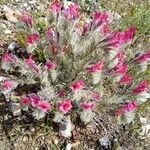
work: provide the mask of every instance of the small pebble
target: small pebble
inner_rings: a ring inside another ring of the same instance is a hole
[[[12,32],[12,31],[7,29],[7,30],[4,31],[5,34],[11,34]]]
[[[99,139],[99,141],[101,146],[108,147],[109,145],[109,139],[105,136]]]
[[[10,102],[9,105],[9,110],[12,112],[13,116],[20,116],[21,114],[20,104],[18,103]]]
[[[24,7],[28,7],[28,3],[24,3],[23,5]]]
[[[28,137],[26,136],[24,136],[22,140],[24,143],[28,142]]]
[[[11,51],[12,51],[17,48],[19,48],[19,45],[16,43],[14,42],[10,44],[9,45],[7,49]]]

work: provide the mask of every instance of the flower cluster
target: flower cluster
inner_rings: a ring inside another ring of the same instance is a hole
[[[129,102],[127,103],[126,103],[120,107],[115,111],[115,116],[119,117],[120,116],[124,114],[125,113],[127,113],[135,110],[137,106],[136,102]]]
[[[39,111],[47,112],[50,108],[50,104],[48,102],[44,101],[41,100],[38,95],[37,95],[33,93],[30,94],[26,96],[22,96],[20,100],[21,106],[23,107],[27,106],[31,106],[32,107],[41,110]]]
[[[26,31],[25,44],[28,57],[23,59],[16,56],[14,52],[5,52],[1,58],[1,65],[3,70],[9,74],[13,69],[21,74],[19,78],[25,83],[40,83],[40,89],[34,93],[30,93],[26,95],[21,95],[20,102],[21,108],[25,111],[32,111],[34,116],[39,119],[44,117],[45,115],[53,110],[56,112],[55,121],[59,121],[66,116],[76,113],[85,124],[93,120],[94,111],[98,111],[98,106],[105,104],[114,103],[119,106],[115,113],[116,117],[134,111],[139,103],[146,101],[150,97],[148,93],[148,85],[146,80],[142,80],[138,85],[135,85],[137,73],[133,77],[130,71],[131,67],[138,73],[146,71],[150,58],[150,52],[148,51],[137,54],[133,52],[134,58],[130,58],[126,59],[126,48],[134,39],[136,31],[135,27],[129,27],[122,31],[111,31],[109,16],[107,12],[95,11],[88,19],[82,16],[77,5],[72,2],[64,2],[64,6],[57,1],[54,1],[49,4],[49,16],[51,19],[50,23],[46,16],[45,20],[47,25],[42,34],[34,28],[33,23],[32,16],[24,14],[20,17],[20,21]],[[11,81],[6,79],[1,81],[1,88],[4,92],[12,88]],[[115,109],[113,104],[108,111]],[[42,52],[42,60],[38,58],[40,57]],[[39,116],[40,112],[43,115]]]

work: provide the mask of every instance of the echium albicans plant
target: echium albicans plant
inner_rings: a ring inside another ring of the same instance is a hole
[[[74,115],[80,117],[81,121],[85,124],[89,123],[93,118],[96,112],[102,113],[104,111],[112,113],[112,117],[115,116],[119,123],[129,123],[133,121],[137,106],[147,100],[150,96],[148,92],[148,86],[147,81],[138,78],[141,73],[146,71],[150,58],[150,51],[142,51],[139,53],[132,52],[132,55],[126,55],[129,53],[127,48],[134,40],[135,32],[136,32],[134,27],[128,27],[123,31],[113,31],[111,28],[111,21],[110,21],[108,12],[95,11],[88,17],[80,12],[78,6],[71,2],[60,3],[57,1],[52,1],[49,6],[49,14],[45,17],[46,25],[45,31],[41,33],[35,30],[33,20],[31,15],[26,13],[20,16],[19,28],[18,31],[24,31],[26,34],[25,40],[28,57],[26,58],[19,57],[11,52],[5,52],[1,58],[1,68],[8,74],[12,71],[20,72],[19,80],[23,79],[23,83],[40,83],[40,90],[35,93],[30,93],[20,96],[20,106],[23,111],[30,111],[35,118],[38,119],[44,118],[46,114],[52,111],[56,114],[53,121],[60,123],[60,133],[66,137],[70,137],[72,125],[70,118]],[[17,87],[17,83],[9,78],[2,78],[0,82],[1,88],[1,92],[6,96],[14,94],[13,90]],[[42,62],[38,60],[40,54],[43,58]],[[62,126],[66,126],[65,130],[61,129]],[[135,72],[133,77],[131,69]]]

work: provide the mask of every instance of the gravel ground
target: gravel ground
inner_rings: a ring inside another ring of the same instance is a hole
[[[49,2],[48,2],[44,0],[40,1],[42,0],[4,0],[4,2],[1,2],[0,0],[0,46],[4,45],[5,44],[12,43],[10,42],[15,41],[15,26],[18,21],[18,16],[23,12],[33,12],[34,9],[34,12],[38,12],[40,10],[41,12],[45,10]]]
[[[1,102],[1,96],[0,98],[0,150],[49,150],[64,149],[65,147],[69,147],[70,143],[74,145],[74,149],[96,150],[101,149],[105,149],[107,148],[97,146],[97,142],[104,131],[103,126],[96,127],[96,129],[92,126],[88,126],[82,129],[76,128],[73,133],[73,139],[70,140],[61,138],[57,132],[53,133],[50,127],[48,130],[40,126],[35,127],[36,123],[32,124],[28,123],[29,127],[21,128],[22,123],[20,123],[20,119],[16,119],[9,114],[7,108],[5,109],[6,102]],[[4,0],[0,1],[0,53],[2,48],[16,40],[15,37],[15,26],[18,21],[18,17],[21,13],[25,11],[29,12],[36,11],[38,12],[39,10],[44,12],[48,4],[47,0]],[[104,126],[107,126],[110,133],[110,129],[114,136],[110,138],[114,138],[116,136],[122,136],[117,133],[118,129],[114,125],[110,124],[106,121]],[[80,143],[84,143],[83,149],[80,145],[80,149],[78,146]],[[104,117],[100,116],[101,120],[109,120]],[[128,150],[123,147],[120,147],[120,150]],[[150,143],[145,143],[144,142],[145,146]],[[111,149],[108,145],[107,149]],[[136,150],[144,150],[140,148]],[[126,142],[131,142],[126,139]],[[130,141],[130,136],[129,139]],[[148,150],[150,149],[145,149]]]

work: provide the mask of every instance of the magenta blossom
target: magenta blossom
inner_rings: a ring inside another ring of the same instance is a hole
[[[115,70],[122,67],[124,63],[125,58],[124,57],[124,53],[122,51],[118,51],[116,55],[113,59],[114,62],[116,59],[118,60],[117,63],[114,68],[111,69],[114,70]]]
[[[110,29],[109,29],[107,24],[105,24],[100,28],[100,32],[102,36],[106,36],[110,33]]]
[[[35,62],[32,58],[32,55],[30,55],[28,59],[25,59],[24,63],[30,68],[34,70],[36,72],[38,72],[38,68]]]
[[[134,36],[135,32],[135,28],[131,27],[127,28],[124,32],[118,32],[118,31],[113,33],[108,37],[106,41],[107,41],[107,47],[111,48],[118,49],[124,44],[125,44],[131,40]]]
[[[39,101],[37,107],[37,108],[43,112],[47,112],[50,108],[50,104],[48,102],[44,101]]]
[[[132,89],[133,94],[138,94],[142,93],[146,91],[148,87],[147,82],[146,80],[142,80],[136,87]]]
[[[135,110],[137,106],[137,103],[135,102],[130,102],[125,104],[121,107],[121,108],[123,112],[129,112]]]
[[[91,22],[85,22],[83,26],[83,28],[82,35],[83,35],[88,32],[90,31],[91,26]]]
[[[97,26],[101,25],[103,23],[107,23],[108,21],[108,14],[104,12],[102,12],[96,11],[98,12],[94,12],[92,16],[94,24]]]
[[[117,32],[119,31],[113,33],[108,37],[107,42],[107,47],[117,49],[119,49],[123,43],[122,39],[123,35],[123,32]]]
[[[124,34],[122,38],[123,43],[127,43],[129,41],[134,37],[136,29],[133,27],[128,27],[124,32]]]
[[[31,102],[29,98],[25,96],[22,96],[20,100],[22,100],[20,102],[21,106],[25,106],[30,105]]]
[[[90,102],[83,102],[79,104],[79,107],[84,110],[87,111],[94,109],[96,105],[94,104],[96,103]]]
[[[99,94],[95,92],[94,92],[92,93],[91,94],[91,98],[97,101],[99,101],[100,100],[102,96]]]
[[[5,79],[1,81],[1,86],[3,90],[7,90],[11,89],[12,86],[11,81],[10,81],[6,79]]]
[[[129,102],[124,104],[116,110],[114,112],[115,116],[118,117],[119,117],[125,113],[126,113],[130,112],[136,109],[137,108],[137,104],[134,100],[134,102]]]
[[[53,70],[54,68],[55,70],[55,64],[52,62],[48,60],[45,64],[45,68],[49,71]]]
[[[5,62],[14,62],[15,60],[16,59],[12,56],[13,55],[9,53],[5,53],[2,57],[2,61]]]
[[[55,0],[51,2],[49,6],[49,7],[52,12],[52,13],[57,14],[59,14],[61,10],[61,6],[59,2],[56,0]]]
[[[116,60],[115,66],[110,70],[113,71],[117,69],[122,67],[124,63],[124,61],[125,59],[122,51],[118,51],[118,52],[115,57],[114,57],[112,61],[115,62]]]
[[[150,58],[150,50],[146,52],[145,53],[136,55],[134,59],[134,62],[137,63],[141,63],[149,60]]]
[[[93,64],[86,68],[87,72],[90,73],[97,73],[102,71],[103,63],[104,62],[98,62],[94,64]]]
[[[50,27],[49,26],[45,32],[46,37],[50,40],[52,40],[54,38],[54,34],[55,34],[52,28]]]
[[[72,105],[70,100],[60,100],[62,101],[58,102],[58,110],[63,113],[65,114],[69,112],[68,111],[72,108]]]
[[[67,20],[70,20],[78,18],[78,6],[72,2],[69,3],[68,1],[68,6],[64,8],[64,15]]]
[[[119,82],[119,83],[124,84],[128,84],[131,80],[132,79],[130,75],[126,75],[122,76],[122,77]]]
[[[120,62],[124,62],[125,58],[124,57],[124,52],[120,51],[119,50],[117,54],[114,58],[114,59],[118,58],[119,62],[122,61]]]
[[[26,15],[22,15],[20,18],[21,21],[27,25],[25,26],[32,27],[32,17],[28,15],[24,14]]]
[[[26,43],[29,45],[31,45],[38,41],[39,39],[39,34],[38,33],[34,33],[30,35],[27,35],[26,39]]]
[[[117,66],[113,69],[114,73],[118,74],[122,76],[124,76],[126,73],[128,69],[128,66],[126,65],[121,65],[123,66],[118,66],[117,68]]]
[[[39,96],[34,93],[28,95],[30,100],[31,100],[31,105],[34,107],[38,107],[38,104],[40,100]]]
[[[80,90],[84,85],[84,81],[83,80],[79,80],[77,81],[76,81],[70,84],[69,88],[74,92]]]

